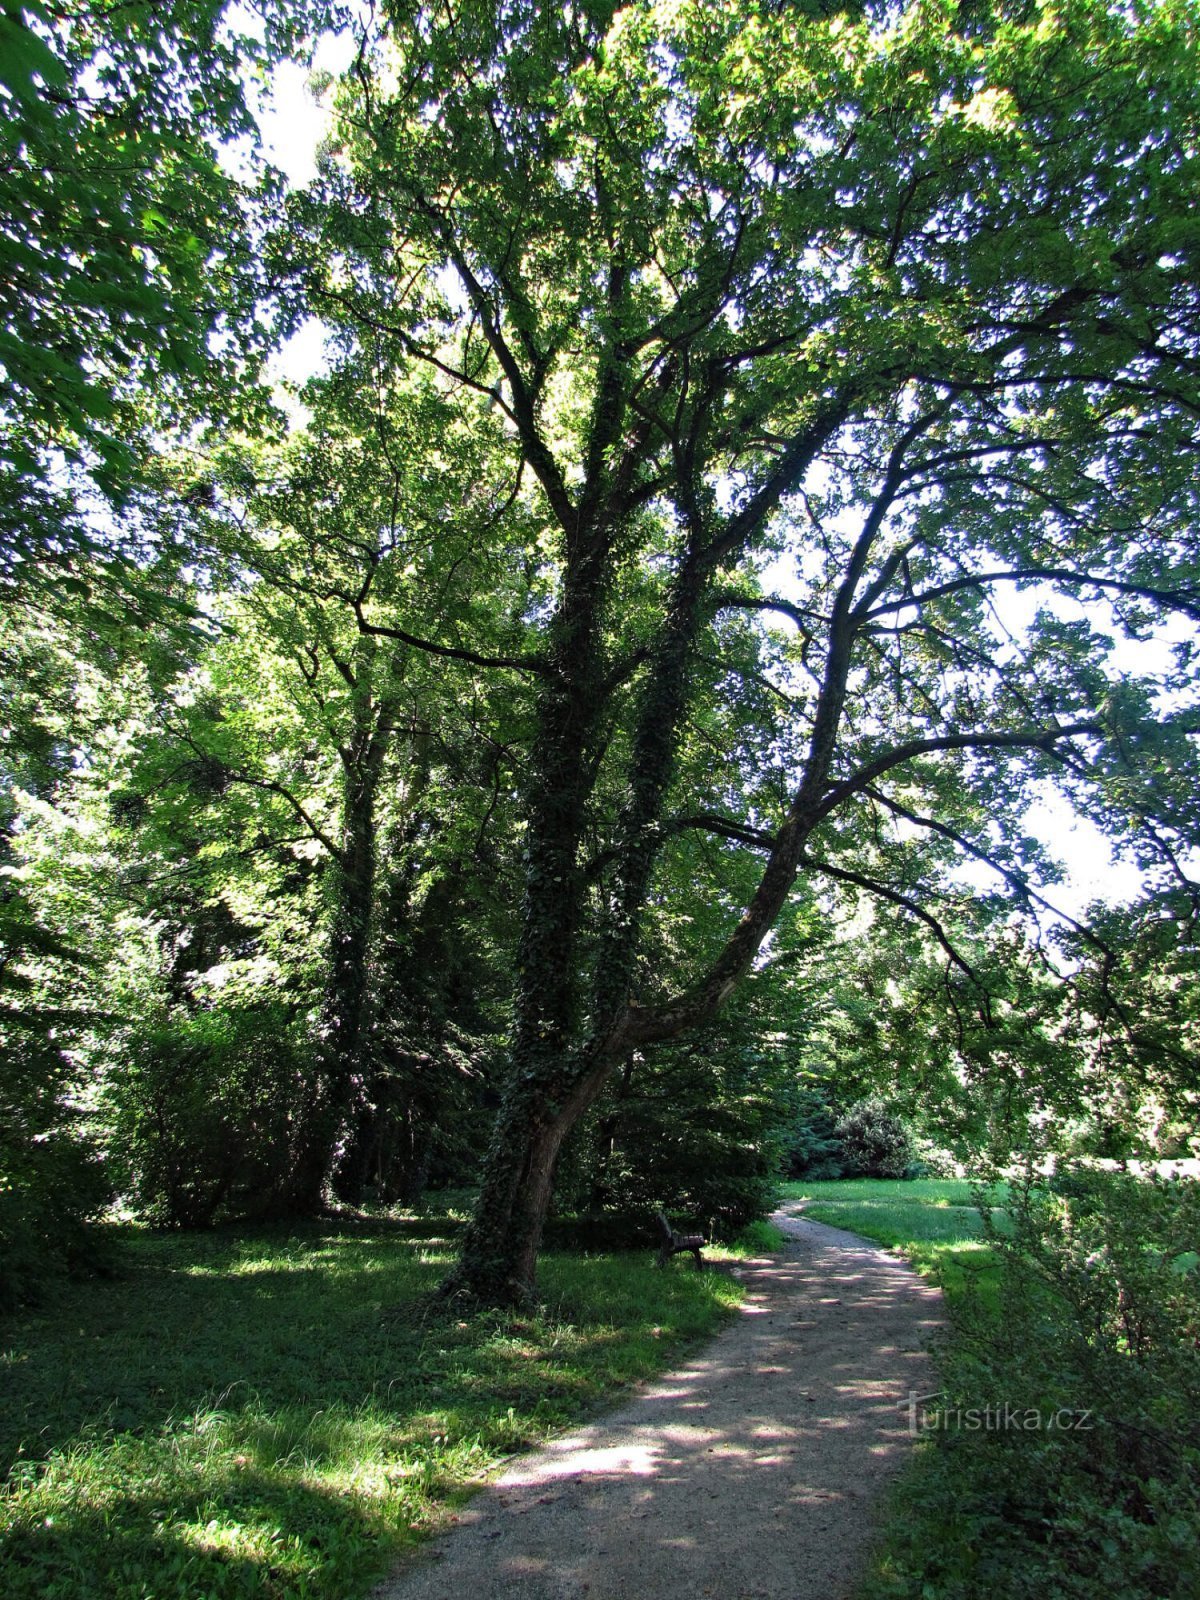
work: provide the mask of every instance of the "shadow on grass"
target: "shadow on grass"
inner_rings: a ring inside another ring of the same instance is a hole
[[[6,1569],[5,1600],[225,1596],[349,1597],[468,1479],[493,1460],[582,1415],[606,1394],[660,1367],[667,1355],[713,1330],[735,1293],[715,1276],[654,1272],[647,1258],[547,1259],[542,1279],[548,1307],[529,1317],[463,1316],[428,1300],[450,1257],[445,1217],[408,1223],[342,1222],[186,1237],[125,1232],[122,1276],[72,1287],[36,1314],[0,1328],[0,1460],[9,1472],[8,1493],[0,1498],[0,1564]]]
[[[192,1237],[132,1235],[124,1240],[123,1269],[116,1279],[75,1286],[31,1316],[5,1324],[0,1415],[0,1466],[6,1470],[18,1456],[41,1458],[87,1432],[149,1432],[198,1408],[236,1408],[250,1396],[270,1406],[358,1404],[374,1385],[411,1366],[420,1329],[386,1325],[379,1313],[386,1302],[410,1301],[435,1287],[439,1266],[418,1258],[397,1230],[332,1232],[327,1227],[300,1234],[264,1233]]]
[[[338,1585],[364,1586],[387,1565],[386,1526],[368,1502],[357,1504],[343,1495],[250,1471],[207,1477],[201,1492],[171,1476],[88,1503],[80,1500],[50,1515],[36,1515],[40,1507],[17,1505],[2,1549],[8,1597],[40,1596],[48,1600],[116,1600],[117,1596],[153,1595],[155,1600],[256,1596],[274,1599],[300,1593],[321,1593],[332,1578]]]

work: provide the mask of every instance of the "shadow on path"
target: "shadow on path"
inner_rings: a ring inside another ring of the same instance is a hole
[[[653,1384],[615,1413],[513,1463],[465,1508],[454,1531],[428,1546],[375,1592],[378,1600],[659,1600],[844,1600],[861,1576],[872,1537],[872,1506],[909,1451],[907,1396],[934,1387],[924,1344],[940,1318],[938,1292],[885,1251],[841,1230],[778,1213],[773,1219],[789,1237],[787,1252],[740,1268],[748,1293],[739,1319],[688,1365]]]

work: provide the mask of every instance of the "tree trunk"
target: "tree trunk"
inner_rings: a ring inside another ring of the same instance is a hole
[[[729,557],[732,541],[712,542],[698,493],[686,495],[687,541],[641,695],[630,762],[627,805],[618,825],[615,880],[593,965],[588,1022],[579,1021],[580,950],[577,935],[583,895],[576,858],[582,831],[584,794],[582,756],[597,714],[586,673],[577,681],[574,706],[565,695],[556,709],[570,711],[556,745],[553,722],[543,717],[541,747],[535,745],[531,766],[541,788],[530,814],[530,881],[524,908],[514,1049],[508,1089],[489,1151],[483,1187],[456,1267],[443,1289],[495,1304],[527,1303],[534,1295],[536,1260],[561,1143],[645,1027],[630,1006],[641,929],[659,842],[663,809],[676,768],[679,732],[688,704],[690,670],[715,560]],[[809,761],[789,817],[778,837],[753,903],[695,994],[662,1011],[645,1038],[673,1038],[715,1014],[746,970],[794,880],[817,794],[824,786],[850,664],[848,614],[854,578],[848,579],[839,599]],[[561,901],[546,895],[548,873],[565,892]],[[562,775],[575,781],[564,797]]]
[[[587,535],[576,533],[548,657],[551,669],[541,692],[537,736],[531,750],[525,882],[518,951],[511,1068],[486,1161],[484,1183],[458,1263],[442,1290],[492,1304],[526,1304],[534,1294],[535,1266],[560,1146],[571,1127],[599,1092],[615,1058],[601,1050],[581,1048],[581,984],[579,941],[586,888],[578,856],[593,775],[592,750],[604,699],[599,619],[609,574],[606,531],[596,527]]]
[[[376,805],[391,728],[389,706],[366,702],[353,742],[343,752],[345,779],[341,848],[334,864],[334,900],[326,984],[321,1007],[315,1081],[301,1118],[295,1159],[288,1187],[288,1208],[300,1214],[312,1214],[328,1202],[332,1179],[364,1108],[364,1050],[370,1015],[370,962],[376,871]]]
[[[361,1049],[366,1028],[371,919],[374,882],[374,786],[348,786],[344,857],[335,866],[336,886],[327,980],[321,1007],[315,1078],[300,1118],[296,1150],[287,1190],[287,1209],[310,1215],[327,1202],[331,1177],[338,1162],[362,1083]]]
[[[536,1291],[536,1264],[560,1149],[568,1132],[596,1098],[618,1057],[614,1055],[561,1069],[553,1085],[514,1073],[499,1113],[488,1154],[484,1185],[465,1236],[459,1262],[441,1289],[444,1296],[461,1294],[488,1305],[519,1306],[530,1304]]]
[[[598,1160],[589,1188],[588,1211],[594,1215],[600,1214],[609,1202],[612,1194],[610,1178],[613,1162],[618,1146],[618,1139],[622,1129],[624,1108],[631,1096],[634,1056],[630,1053],[626,1056],[616,1093],[616,1103],[612,1110],[600,1120],[597,1130]]]

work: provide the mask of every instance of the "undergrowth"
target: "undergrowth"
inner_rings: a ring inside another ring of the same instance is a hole
[[[1200,1191],[1195,1183],[1075,1171],[1052,1185],[1030,1181],[1008,1193],[1004,1218],[980,1218],[980,1240],[990,1263],[985,1273],[959,1279],[948,1302],[948,1330],[938,1354],[941,1393],[926,1405],[917,1463],[897,1488],[879,1561],[866,1600],[1194,1600],[1200,1589]]]

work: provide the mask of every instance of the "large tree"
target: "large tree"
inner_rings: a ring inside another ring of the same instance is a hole
[[[1159,819],[1138,762],[1191,770],[1188,656],[1164,675],[1173,698],[1122,679],[1111,641],[1200,613],[1196,576],[1197,242],[1192,207],[1197,170],[1196,8],[1187,0],[1116,6],[1093,0],[789,7],[739,0],[552,6],[469,0],[454,8],[386,3],[340,92],[340,133],[313,191],[297,200],[283,266],[302,270],[309,303],[347,339],[385,344],[395,360],[429,369],[467,422],[503,419],[513,495],[462,509],[484,542],[525,541],[531,585],[526,638],[507,650],[472,641],[463,612],[441,633],[413,594],[407,622],[383,621],[364,594],[359,626],[395,631],[528,686],[535,713],[523,787],[525,871],[509,1079],[455,1286],[491,1301],[527,1297],[559,1147],[621,1060],[711,1019],[754,963],[801,873],[872,889],[930,924],[904,841],[933,832],[1021,877],[1023,812],[1034,784],[1057,776],[1176,867],[1191,819],[1179,805]],[[697,894],[726,907],[726,928],[676,973],[647,967],[642,934],[672,894],[680,917]],[[735,707],[757,682],[778,710],[729,762],[695,760],[723,698]],[[678,853],[701,831],[718,843],[685,882]],[[864,829],[894,841],[864,866]]]

